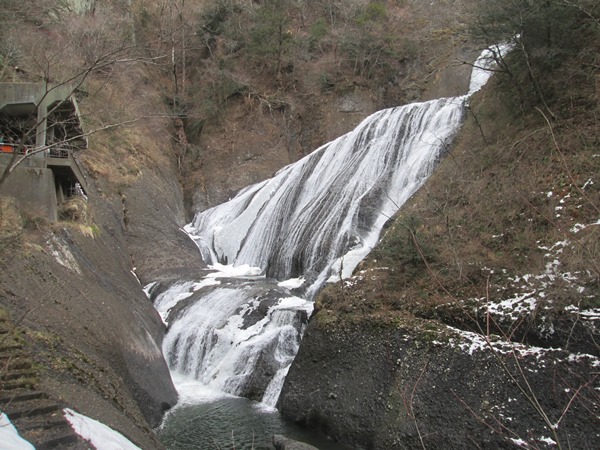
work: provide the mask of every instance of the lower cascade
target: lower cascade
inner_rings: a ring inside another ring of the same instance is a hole
[[[468,95],[412,104],[380,111],[367,118],[353,131],[318,149],[301,160],[282,169],[273,178],[244,189],[232,200],[198,214],[185,229],[196,243],[204,259],[213,269],[202,280],[180,282],[160,292],[157,284],[146,287],[158,311],[169,325],[163,344],[163,351],[175,379],[195,379],[209,390],[246,397],[275,407],[286,374],[297,352],[303,332],[313,308],[312,300],[324,283],[347,277],[376,244],[384,224],[425,181],[451,143],[461,124],[469,97],[486,83],[493,60],[491,51],[485,51],[476,62]]]

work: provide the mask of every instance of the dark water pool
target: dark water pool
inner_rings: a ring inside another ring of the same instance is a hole
[[[221,398],[201,403],[178,406],[168,414],[159,432],[160,439],[169,450],[189,450],[193,449],[210,450],[234,449],[239,450],[264,449],[271,448],[272,434],[282,434],[287,437],[311,444],[322,450],[348,450],[348,448],[332,443],[322,436],[316,435],[293,424],[287,423],[276,410],[267,409],[256,403],[242,398]]]

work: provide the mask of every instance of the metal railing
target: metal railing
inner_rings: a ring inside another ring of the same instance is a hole
[[[71,150],[66,148],[54,147],[49,149],[44,152],[45,156],[56,158],[68,158],[70,155]]]
[[[20,145],[9,143],[2,143],[0,146],[0,153],[15,153],[25,155],[27,155],[35,151],[35,147],[28,145]],[[57,158],[69,158],[72,150],[70,148],[60,147],[53,147],[42,152],[43,156]]]
[[[10,153],[25,154],[29,154],[35,150],[33,146],[8,143],[0,143],[0,153]]]

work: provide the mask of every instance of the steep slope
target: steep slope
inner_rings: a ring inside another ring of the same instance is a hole
[[[1,198],[0,267],[0,308],[11,318],[20,340],[30,349],[34,374],[30,380],[32,390],[52,405],[66,406],[115,428],[142,448],[162,448],[151,427],[158,426],[165,410],[174,405],[177,399],[160,347],[165,327],[139,283],[177,278],[184,272],[203,268],[194,244],[180,229],[184,222],[183,198],[172,145],[170,125],[160,93],[161,73],[136,62],[144,57],[120,38],[130,27],[118,1],[81,14],[61,5],[49,12],[46,2],[26,2],[32,9],[23,16],[24,6],[10,1],[3,17],[2,52],[9,48],[19,49],[9,58],[3,53],[1,77],[3,81],[50,81],[57,84],[68,78],[80,82],[76,90],[85,132],[106,128],[90,135],[88,149],[75,153],[88,184],[87,198],[77,197],[61,205],[59,222],[49,223],[34,211],[18,210],[9,198]],[[16,397],[3,389],[0,409],[10,412]],[[10,360],[0,368],[3,376],[10,367]]]
[[[554,92],[546,107],[526,107],[502,80],[489,86],[472,101],[470,114],[453,150],[430,179],[391,222],[380,245],[348,281],[328,287],[317,300],[316,308],[283,390],[279,405],[285,417],[322,430],[337,440],[362,448],[496,448],[562,446],[593,449],[597,435],[597,417],[600,406],[597,375],[600,353],[598,348],[599,286],[598,226],[600,195],[597,185],[600,92],[594,72],[577,71],[570,60],[541,80]],[[589,48],[597,48],[597,40],[588,40]]]
[[[36,388],[53,398],[120,431],[143,448],[161,447],[148,425],[157,426],[165,410],[174,404],[177,398],[160,349],[164,326],[135,275],[132,261],[138,261],[137,270],[141,279],[154,280],[180,274],[181,260],[191,260],[185,263],[186,270],[192,269],[194,258],[199,262],[194,244],[185,237],[174,221],[175,212],[166,205],[182,204],[181,195],[177,199],[176,190],[167,195],[168,184],[154,176],[137,180],[112,202],[95,191],[89,192],[86,211],[93,219],[91,226],[75,221],[62,221],[53,225],[36,222],[27,225],[19,239],[3,255],[0,288],[3,306],[18,324],[22,337],[35,351],[35,362],[38,369]],[[137,197],[133,219],[124,206],[123,197],[134,199],[141,188],[144,192],[143,198]],[[152,250],[157,245],[164,253]]]

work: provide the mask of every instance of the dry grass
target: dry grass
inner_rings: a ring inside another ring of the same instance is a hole
[[[113,124],[122,124],[114,128],[92,134],[89,139],[89,149],[81,154],[82,160],[94,178],[107,181],[110,189],[116,192],[135,181],[145,167],[157,170],[173,163],[173,151],[170,141],[170,122],[163,99],[156,85],[148,85],[149,78],[157,74],[139,65],[116,68],[109,80],[94,78],[87,83],[86,88],[90,94],[81,102],[87,131],[101,128]]]
[[[14,3],[6,12],[6,28],[0,38],[0,52],[4,52],[7,45],[15,49],[13,64],[19,68],[0,66],[0,81],[49,81],[56,84],[68,81],[78,87],[77,92],[85,133],[117,123],[124,126],[90,135],[90,150],[82,154],[82,159],[93,176],[108,182],[102,188],[115,191],[121,186],[131,183],[144,166],[156,169],[172,163],[172,150],[169,143],[169,121],[166,117],[168,108],[164,101],[165,87],[169,82],[158,67],[152,64],[142,46],[136,46],[129,35],[132,29],[131,18],[114,5],[97,7],[95,14],[81,15],[65,11],[49,15],[40,10],[28,12],[26,19],[21,6]]]
[[[477,299],[498,301],[509,297],[520,289],[509,280],[527,274],[543,274],[555,256],[560,262],[560,272],[574,275],[587,294],[578,296],[569,284],[557,279],[546,291],[545,305],[559,311],[570,303],[598,307],[600,288],[600,258],[597,221],[600,216],[600,158],[597,151],[600,123],[594,110],[571,110],[569,117],[550,124],[535,110],[524,117],[512,114],[513,108],[499,97],[500,87],[492,85],[474,100],[472,107],[482,125],[485,141],[472,116],[465,124],[454,148],[427,183],[405,206],[361,269],[374,274],[357,283],[357,289],[330,288],[319,301],[321,307],[349,316],[406,311],[425,318],[437,318],[454,323],[466,320],[464,307]],[[560,252],[546,250],[558,242],[569,241]],[[574,233],[575,224],[589,225],[584,229]]]
[[[0,200],[0,264],[8,261],[15,250],[20,247],[23,230],[23,222],[18,210],[12,198],[1,197]]]

